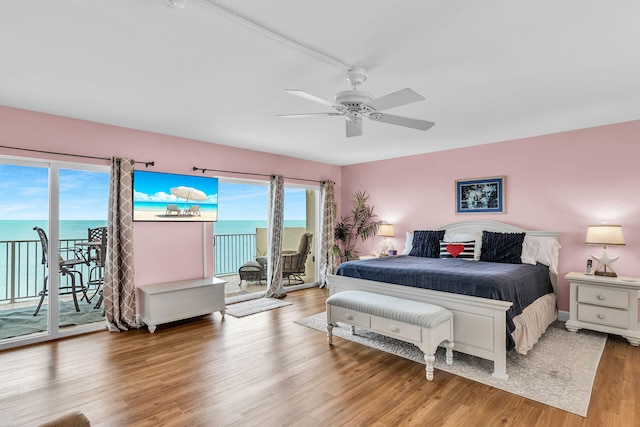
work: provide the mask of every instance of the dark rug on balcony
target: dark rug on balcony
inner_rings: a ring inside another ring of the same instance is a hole
[[[19,336],[45,331],[47,330],[48,305],[44,304],[36,317],[32,316],[35,309],[35,305],[13,309],[0,310],[0,339],[4,339]],[[94,309],[93,307],[95,303],[89,304],[83,301],[79,301],[81,312],[76,312],[72,301],[61,301],[59,315],[60,323],[60,327],[73,326],[103,321],[102,308]]]

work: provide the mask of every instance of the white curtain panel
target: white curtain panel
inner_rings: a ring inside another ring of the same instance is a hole
[[[269,192],[269,227],[268,225],[269,257],[267,279],[267,291],[265,297],[270,298],[282,298],[286,296],[283,283],[282,272],[282,244],[283,228],[284,206],[284,177],[280,174],[271,176]]]
[[[318,258],[319,264],[319,282],[321,288],[325,287],[327,275],[334,273],[335,267],[335,257],[332,248],[334,244],[335,201],[334,200],[334,183],[330,181],[322,181],[320,189],[321,208],[320,227],[320,253]]]
[[[138,326],[135,319],[135,298],[133,248],[133,174],[135,161],[128,159],[112,158],[109,192],[109,201],[107,247],[103,292],[106,321],[110,331],[121,331]]]

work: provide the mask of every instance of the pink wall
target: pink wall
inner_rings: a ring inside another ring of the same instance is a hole
[[[196,141],[4,107],[0,107],[0,145],[105,157],[117,156],[157,162],[151,170],[174,173],[192,173],[192,166],[266,174],[275,173],[314,180],[331,179],[336,182],[336,196],[341,208],[350,203],[351,196],[356,189],[367,190],[380,218],[395,224],[395,246],[402,247],[404,231],[436,227],[459,220],[482,219],[502,221],[527,229],[559,231],[561,244],[559,308],[568,311],[568,285],[562,277],[569,271],[581,271],[590,253],[601,253],[601,248],[587,246],[583,243],[587,225],[604,221],[622,224],[627,246],[610,248],[610,253],[622,257],[614,265],[620,275],[640,277],[640,264],[636,263],[640,245],[640,200],[637,196],[640,176],[637,160],[640,156],[640,121],[631,122],[493,144],[350,166],[340,167]],[[202,228],[201,224],[135,223],[136,284],[201,277],[203,271],[202,248]],[[506,176],[506,213],[502,215],[455,215],[454,184],[456,179],[497,176]],[[27,157],[27,153],[0,148],[0,154]],[[361,248],[364,253],[377,246],[380,238],[374,238]],[[47,156],[52,159],[68,161],[72,158]],[[89,163],[108,164],[103,161],[85,161]],[[205,235],[212,235],[209,224]]]
[[[624,123],[517,140],[343,167],[341,207],[348,206],[355,190],[366,189],[380,219],[395,224],[395,236],[393,242],[397,248],[403,248],[405,231],[433,228],[453,222],[465,220],[493,220],[509,223],[525,229],[556,231],[560,232],[561,253],[559,265],[559,309],[569,311],[569,288],[564,275],[571,271],[582,271],[591,254],[601,254],[602,248],[583,244],[587,226],[604,222],[622,225],[626,246],[609,247],[609,254],[621,256],[614,266],[619,275],[640,277],[640,199],[639,195],[640,181],[640,121]],[[497,215],[455,215],[455,179],[506,176],[506,213]],[[377,248],[380,238],[373,238],[361,246],[361,254]]]
[[[285,176],[315,180],[328,179],[339,182],[340,168],[336,166],[197,141],[21,110],[0,106],[0,145],[110,158],[114,156],[131,158],[140,161],[156,161],[152,171],[187,174],[194,174],[192,167],[248,172],[267,175],[277,173]],[[135,274],[136,285],[201,277],[205,266],[202,255],[202,223],[146,223],[138,222],[134,224]],[[95,161],[48,155],[32,154],[20,151],[0,148],[0,154],[22,157],[47,158],[57,160],[108,165],[107,161]],[[210,277],[213,271],[212,254],[212,225],[207,223],[206,231],[208,251],[207,270]],[[231,178],[267,179],[252,176],[225,174]],[[290,181],[297,184],[301,181]]]

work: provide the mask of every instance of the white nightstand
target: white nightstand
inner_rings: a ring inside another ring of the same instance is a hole
[[[566,329],[572,332],[585,329],[620,335],[627,339],[632,346],[640,346],[640,331],[638,323],[638,290],[640,290],[640,279],[628,277],[615,278],[591,275],[575,272],[571,272],[564,277],[570,282],[570,318],[566,323]]]

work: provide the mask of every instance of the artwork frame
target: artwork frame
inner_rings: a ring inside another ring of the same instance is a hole
[[[501,214],[505,213],[505,176],[490,177],[471,179],[461,179],[455,181],[456,193],[456,214]]]
[[[133,178],[133,221],[138,222],[214,222],[218,220],[218,177],[212,177],[178,174],[141,170],[135,170]]]

